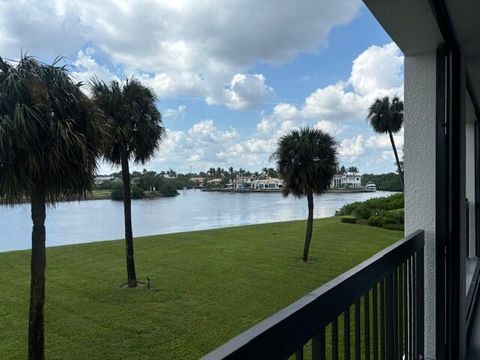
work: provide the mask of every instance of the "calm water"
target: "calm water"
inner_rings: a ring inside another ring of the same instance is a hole
[[[198,230],[240,225],[302,219],[306,219],[307,211],[306,199],[296,199],[291,196],[285,198],[279,193],[220,193],[185,190],[176,197],[132,201],[133,226],[134,236],[138,236]],[[91,201],[61,203],[47,210],[47,245],[52,246],[123,238],[123,207],[122,202],[107,200],[95,200]],[[0,251],[18,250],[30,248],[31,221],[29,204],[22,204],[13,208],[0,205]],[[329,193],[316,197],[314,215],[317,218],[333,216],[335,211],[345,204],[374,197],[387,196],[392,193],[379,191],[375,193]]]

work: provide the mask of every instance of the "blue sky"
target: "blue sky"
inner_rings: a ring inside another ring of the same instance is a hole
[[[74,67],[73,73],[80,80],[87,82],[94,75],[106,81],[136,76],[153,88],[159,97],[158,103],[168,135],[156,157],[144,167],[159,171],[171,168],[177,171],[204,170],[210,167],[241,167],[253,170],[274,166],[268,159],[279,137],[293,128],[303,126],[317,126],[330,133],[338,140],[341,164],[357,166],[363,172],[381,173],[395,170],[390,143],[386,137],[374,134],[365,120],[367,106],[378,96],[403,95],[403,55],[360,1],[348,0],[333,2],[325,0],[283,1],[268,0],[194,1],[145,0],[135,3],[127,1],[81,1],[49,0],[41,2],[30,0],[11,2],[0,0],[0,57],[18,58],[21,48],[47,62],[58,55],[64,55]],[[100,171],[107,173],[113,171],[109,165],[103,164]],[[401,133],[395,138],[401,151],[403,137]],[[138,170],[144,166],[132,164]]]

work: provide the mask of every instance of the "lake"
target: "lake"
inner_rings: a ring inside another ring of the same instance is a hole
[[[133,236],[153,235],[243,225],[293,220],[306,219],[307,213],[307,202],[305,198],[297,199],[292,196],[283,197],[281,193],[231,193],[203,192],[199,190],[183,190],[178,197],[132,200]],[[123,213],[123,202],[107,200],[91,200],[79,202],[63,202],[47,209],[46,227],[47,231],[47,246],[83,243],[105,240],[119,239],[124,237]],[[31,221],[29,204],[20,204],[14,207],[0,206],[0,252],[30,248]],[[331,217],[339,208],[348,203],[365,200],[374,197],[388,196],[393,193],[379,191],[372,193],[327,193],[315,197],[314,218]]]

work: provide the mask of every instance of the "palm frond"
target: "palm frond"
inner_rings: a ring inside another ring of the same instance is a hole
[[[154,156],[166,134],[162,121],[161,115],[156,106],[156,97],[153,90],[143,84],[138,80],[133,78],[126,80],[122,87],[118,82],[113,81],[108,85],[94,78],[91,82],[91,87],[94,103],[102,112],[108,137],[104,144],[103,151],[105,159],[115,164],[121,164],[121,156],[127,156],[129,160],[143,164]]]
[[[403,124],[403,103],[396,95],[391,102],[389,97],[385,97],[381,99],[376,99],[369,109],[367,119],[370,123],[374,131],[378,133],[385,133],[389,132],[396,133],[400,130]]]
[[[318,129],[305,128],[298,130],[294,130],[284,136],[279,140],[276,151],[272,154],[271,158],[276,160],[279,173],[283,179],[285,184],[284,189],[284,195],[291,193],[295,196],[300,197],[305,195],[310,191],[319,194],[323,192],[330,186],[331,180],[336,172],[337,160],[337,152],[335,140],[328,134]]]
[[[95,119],[96,115],[92,104],[81,91],[79,86],[73,82],[65,66],[57,66],[58,61],[51,65],[46,65],[29,56],[23,56],[15,66],[0,59],[0,195],[4,200],[12,202],[39,191],[45,192],[49,201],[54,202],[66,196],[75,198],[82,196],[91,188],[96,170],[100,135]]]

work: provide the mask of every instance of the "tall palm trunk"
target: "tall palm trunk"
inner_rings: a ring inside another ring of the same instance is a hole
[[[134,256],[133,235],[132,226],[131,203],[130,177],[128,157],[124,155],[122,157],[122,169],[123,191],[124,214],[125,228],[126,252],[127,275],[128,283],[128,287],[135,287],[137,286]]]
[[[29,337],[28,356],[30,360],[45,360],[44,347],[44,312],[45,290],[45,274],[46,262],[45,235],[46,197],[44,191],[36,191],[31,197],[31,215],[33,223],[32,236],[31,267],[30,307],[29,314]]]
[[[313,192],[309,190],[307,193],[308,209],[307,229],[306,233],[304,249],[303,258],[303,262],[307,262],[308,258],[310,243],[311,243],[313,224],[313,211],[314,207],[313,196]]]
[[[401,184],[402,191],[404,191],[404,179],[403,172],[401,168],[399,159],[395,144],[392,132],[390,131],[388,131],[390,139],[394,153],[397,165],[399,175]]]

